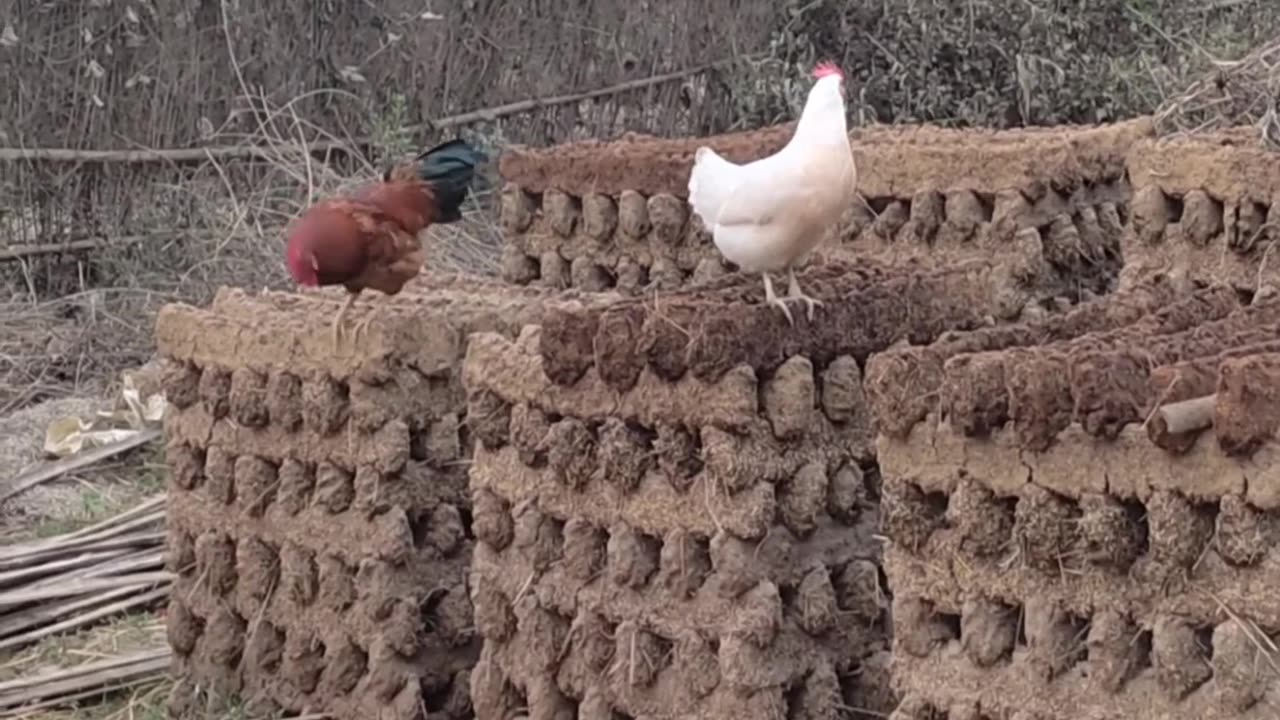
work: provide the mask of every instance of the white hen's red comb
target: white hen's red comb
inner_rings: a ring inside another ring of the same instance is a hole
[[[817,64],[813,70],[813,74],[814,78],[819,79],[833,75],[844,79],[844,74],[840,68],[831,62],[824,61]]]

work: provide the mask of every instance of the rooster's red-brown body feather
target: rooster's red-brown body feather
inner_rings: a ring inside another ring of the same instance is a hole
[[[347,197],[324,200],[305,211],[291,230],[286,252],[289,269],[296,282],[311,286],[342,285],[354,295],[370,288],[394,296],[419,272],[425,257],[417,235],[432,224],[453,222],[461,218],[459,208],[472,178],[474,166],[485,157],[457,139],[421,154],[414,163],[389,169],[381,182],[369,184]]]

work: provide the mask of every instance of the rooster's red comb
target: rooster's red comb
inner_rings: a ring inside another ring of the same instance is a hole
[[[843,79],[844,75],[841,69],[833,63],[828,61],[824,61],[818,63],[813,70],[813,74],[814,78],[819,79],[829,76],[835,75]]]

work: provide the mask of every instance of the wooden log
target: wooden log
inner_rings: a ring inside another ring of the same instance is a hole
[[[1179,454],[1187,452],[1194,444],[1200,432],[1212,426],[1217,398],[1216,394],[1199,397],[1165,405],[1156,409],[1146,426],[1148,437],[1156,445],[1171,452]]]

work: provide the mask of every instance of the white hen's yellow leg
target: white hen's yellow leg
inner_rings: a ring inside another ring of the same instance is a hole
[[[769,274],[766,272],[762,274],[764,281],[766,296],[766,305],[775,305],[781,309],[789,324],[794,326],[794,321],[790,311],[785,302],[776,295]]]
[[[787,300],[797,300],[803,302],[807,305],[807,319],[812,322],[814,316],[815,308],[824,304],[823,302],[812,297],[806,295],[801,291],[793,268],[788,270],[789,284]]]

